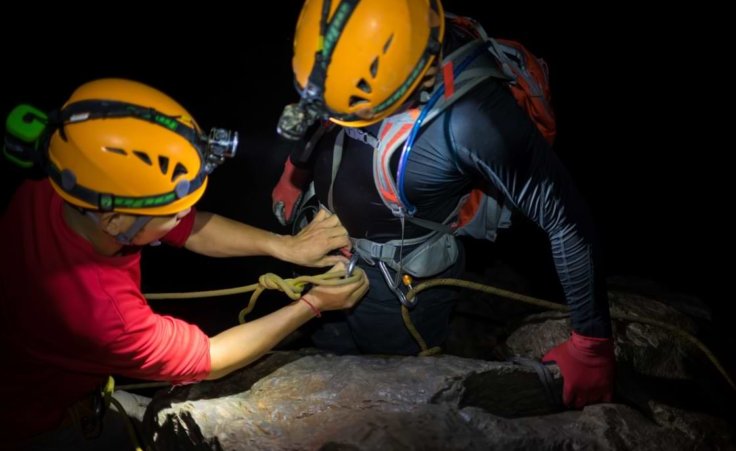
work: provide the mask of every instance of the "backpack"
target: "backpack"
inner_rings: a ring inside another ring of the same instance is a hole
[[[383,121],[376,138],[361,129],[343,128],[338,134],[333,155],[333,182],[341,159],[344,135],[366,143],[374,147],[373,169],[374,181],[384,204],[398,217],[429,230],[428,234],[418,238],[395,240],[383,244],[364,239],[354,239],[354,247],[361,257],[372,264],[376,259],[398,272],[405,272],[416,277],[430,277],[449,267],[457,259],[458,249],[453,236],[467,236],[494,241],[498,230],[509,226],[511,213],[507,207],[498,203],[488,187],[478,187],[462,198],[451,214],[442,223],[416,218],[414,209],[403,194],[403,173],[413,142],[421,128],[476,86],[491,77],[504,80],[517,102],[526,112],[548,143],[553,144],[556,132],[555,118],[550,103],[547,63],[532,54],[521,44],[514,41],[489,38],[481,26],[473,19],[447,14],[448,18],[474,39],[449,55],[442,61],[443,83],[439,85],[421,111],[413,110],[391,116]],[[498,64],[494,67],[473,64],[479,54],[489,52]],[[402,152],[396,177],[391,173],[390,164],[392,154],[400,148]],[[407,256],[402,256],[402,247],[417,245]],[[332,187],[329,188],[328,205],[331,209]]]

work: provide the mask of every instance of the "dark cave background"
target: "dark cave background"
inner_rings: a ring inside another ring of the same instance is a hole
[[[591,207],[603,245],[606,274],[634,276],[654,280],[672,290],[697,296],[710,306],[724,349],[734,344],[731,322],[733,295],[727,291],[732,244],[726,170],[725,125],[715,112],[721,91],[707,87],[718,74],[718,60],[710,46],[686,33],[708,19],[709,12],[682,9],[648,14],[620,3],[596,10],[579,6],[492,5],[488,2],[446,0],[445,9],[478,19],[492,36],[518,40],[549,63],[554,106],[558,117],[558,151]],[[205,128],[216,126],[237,129],[242,137],[238,156],[217,170],[199,207],[279,233],[289,233],[271,216],[270,191],[278,178],[286,150],[275,145],[275,124],[283,105],[296,100],[290,65],[293,30],[300,6],[298,0],[237,6],[240,12],[216,3],[199,9],[183,8],[176,13],[132,4],[111,4],[80,12],[57,6],[44,7],[43,15],[28,7],[1,10],[6,21],[23,23],[19,31],[4,26],[0,112],[5,116],[16,103],[26,102],[47,110],[59,107],[78,85],[99,77],[125,77],[148,83],[180,101]],[[176,249],[155,248],[144,251],[144,292],[199,290],[250,284],[266,270],[289,276],[291,266],[267,258],[209,259]],[[494,256],[502,259],[537,282],[535,295],[561,299],[545,239],[529,225],[521,225],[504,234],[496,244],[478,242],[469,247],[469,269],[481,272]],[[244,296],[211,301],[159,301],[153,308],[197,323],[210,334],[237,323],[237,312],[246,304]],[[18,180],[2,171],[2,206],[11,194]],[[262,313],[284,301],[282,296],[266,294],[258,306]]]

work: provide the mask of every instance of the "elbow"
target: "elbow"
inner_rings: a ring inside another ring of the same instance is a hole
[[[214,380],[219,379],[231,373],[234,369],[215,369],[213,368],[210,372],[204,379],[205,380]]]

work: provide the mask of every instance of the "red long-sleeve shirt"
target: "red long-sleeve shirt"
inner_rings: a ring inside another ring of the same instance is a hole
[[[60,422],[66,408],[98,388],[109,374],[179,383],[199,381],[210,372],[209,339],[198,327],[174,318],[155,314],[140,292],[140,252],[110,258],[96,253],[91,244],[72,230],[63,219],[63,201],[51,187],[47,180],[26,182],[19,188],[0,222],[0,357],[4,363],[0,372],[0,425],[17,438],[26,437],[52,428]],[[182,246],[190,235],[195,215],[191,212],[162,241],[175,246]]]

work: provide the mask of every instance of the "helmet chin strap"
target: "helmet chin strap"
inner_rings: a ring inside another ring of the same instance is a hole
[[[127,231],[120,233],[115,236],[117,243],[126,246],[131,245],[133,239],[147,223],[151,221],[154,218],[151,216],[138,216],[135,220],[133,224],[129,227]],[[95,222],[95,223],[100,224],[99,217],[92,212],[86,210],[85,214]],[[159,240],[150,244],[154,246],[160,244]]]

